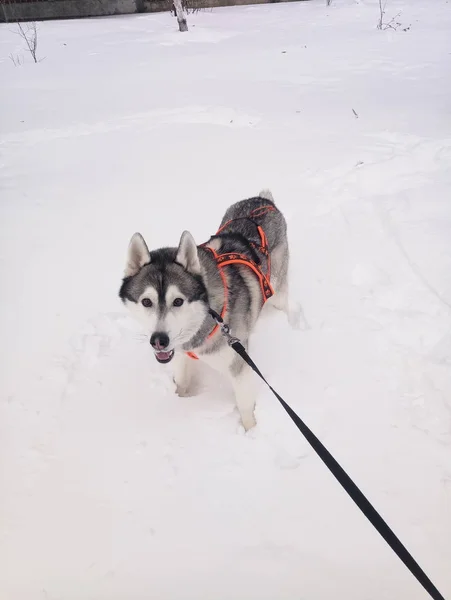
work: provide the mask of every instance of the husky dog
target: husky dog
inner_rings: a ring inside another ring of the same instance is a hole
[[[286,312],[288,317],[288,269],[289,255],[285,219],[275,205],[271,192],[263,190],[258,196],[238,202],[227,210],[222,220],[219,232],[203,245],[197,246],[191,234],[186,230],[182,235],[178,247],[150,251],[141,234],[135,233],[130,241],[124,278],[119,294],[123,302],[142,323],[148,335],[158,363],[173,363],[176,392],[179,396],[192,396],[196,386],[195,375],[197,358],[230,377],[243,426],[247,430],[255,426],[256,377],[241,357],[234,352],[216,326],[210,310],[222,316],[234,335],[239,338],[245,347],[266,299],[258,275],[248,264],[233,262],[221,268],[215,257],[221,255],[246,257],[264,273],[271,271],[270,280],[274,295],[269,299],[272,305]],[[266,248],[262,248],[261,230],[264,232]]]

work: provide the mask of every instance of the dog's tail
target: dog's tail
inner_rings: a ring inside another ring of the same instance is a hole
[[[269,189],[264,189],[259,193],[259,197],[272,202],[273,203],[274,203],[274,199],[272,193]]]

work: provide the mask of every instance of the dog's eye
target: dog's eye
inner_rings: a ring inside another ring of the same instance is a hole
[[[182,306],[184,302],[185,301],[181,298],[176,298],[173,302],[173,306],[178,307]]]
[[[148,298],[143,298],[141,302],[144,307],[151,307],[152,305],[152,301]]]

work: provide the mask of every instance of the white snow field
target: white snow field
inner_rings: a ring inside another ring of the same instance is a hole
[[[251,354],[266,376],[334,454],[396,532],[446,598],[451,596],[451,5],[445,0],[387,0],[386,22],[399,13],[397,29],[377,30],[378,0],[315,1],[220,9],[189,15],[189,33],[181,34],[169,13],[39,23],[38,64],[34,64],[12,24],[0,26],[1,209],[0,600],[425,600],[429,597],[348,498],[267,390],[259,391],[256,429],[243,433],[230,389],[214,374],[206,373],[204,391],[196,398],[177,398],[168,368],[157,364],[145,335],[126,312],[117,296],[130,236],[139,229],[153,248],[177,244],[183,228],[191,230],[199,244],[213,234],[227,205],[269,187],[288,220],[291,243],[293,297],[301,301],[305,317],[300,331],[291,330],[283,314],[267,307],[252,340]],[[24,63],[14,67],[10,54]]]

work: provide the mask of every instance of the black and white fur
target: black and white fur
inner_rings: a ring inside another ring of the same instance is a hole
[[[203,246],[197,246],[191,234],[187,230],[182,234],[178,248],[164,248],[150,252],[141,234],[135,233],[130,242],[124,279],[120,291],[120,298],[142,323],[151,340],[157,360],[164,363],[172,361],[177,395],[191,396],[195,385],[196,360],[186,356],[185,351],[193,351],[201,360],[230,377],[243,426],[247,431],[256,424],[254,413],[256,395],[255,376],[244,362],[228,345],[219,331],[208,338],[215,324],[209,312],[209,307],[221,315],[224,302],[224,286],[213,255]],[[262,292],[257,277],[246,265],[232,265],[224,268],[228,291],[228,304],[224,320],[230,325],[232,333],[246,346],[263,304]],[[256,225],[247,218],[253,210],[269,204],[275,207],[271,191],[262,191],[259,196],[236,203],[229,208],[222,219],[221,226],[233,220],[223,232],[210,238],[206,245],[214,249],[217,253],[238,252],[261,262],[266,273],[266,258],[250,246],[250,242],[261,245]],[[289,315],[288,302],[288,269],[289,255],[285,219],[278,209],[254,220],[261,225],[267,237],[271,260],[271,282],[276,293],[269,302]]]

